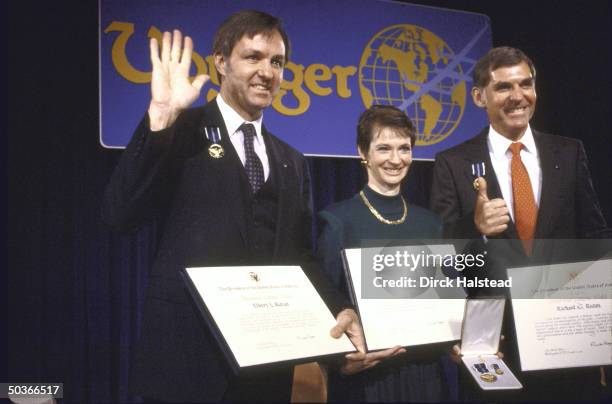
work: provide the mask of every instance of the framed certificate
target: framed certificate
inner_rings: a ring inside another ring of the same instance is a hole
[[[344,269],[352,301],[360,316],[368,350],[380,350],[398,345],[411,346],[460,340],[465,294],[462,289],[430,286],[434,280],[444,280],[445,276],[441,275],[440,268],[428,268],[426,272],[407,269],[386,267],[380,270],[377,266],[379,256],[393,256],[400,250],[409,254],[420,254],[424,246],[405,246],[401,247],[386,248],[372,247],[343,250]],[[449,245],[426,246],[427,251],[433,254],[452,254],[455,248]],[[394,275],[387,276],[383,273],[387,270]]]
[[[266,364],[284,362],[308,362],[319,357],[355,351],[346,335],[337,340],[330,336],[330,331],[337,322],[303,271],[299,266],[251,266],[247,267],[210,267],[186,268],[182,274],[190,292],[234,370],[238,374],[241,369]]]
[[[508,269],[508,275],[513,279],[511,291],[512,302],[521,366],[524,371],[606,365],[612,364],[612,259],[594,261],[569,263]]]

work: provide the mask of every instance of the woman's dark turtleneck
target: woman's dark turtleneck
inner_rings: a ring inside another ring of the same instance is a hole
[[[366,197],[370,203],[381,215],[390,220],[394,220],[402,216],[403,212],[403,205],[401,196],[401,192],[396,195],[389,196],[381,194],[375,191],[367,185],[366,185],[363,190]]]

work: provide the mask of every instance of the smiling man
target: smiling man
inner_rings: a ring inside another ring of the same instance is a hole
[[[216,68],[221,78],[220,95],[203,107],[190,108],[209,77],[201,75],[190,81],[189,74],[193,42],[178,31],[164,33],[161,48],[154,38],[150,43],[152,67],[151,96],[148,112],[136,130],[113,175],[105,193],[103,216],[108,223],[123,230],[131,230],[156,217],[160,218],[163,229],[159,250],[150,276],[143,311],[141,336],[136,348],[131,380],[131,391],[148,399],[167,402],[236,401],[290,401],[292,366],[262,367],[234,377],[211,331],[200,318],[179,275],[181,268],[197,266],[308,264],[311,251],[311,228],[312,212],[310,182],[306,160],[300,153],[269,133],[263,124],[263,113],[279,90],[290,49],[288,37],[277,18],[259,11],[241,11],[229,17],[215,33],[213,49]],[[331,333],[338,338],[345,331],[357,347],[363,349],[363,339],[355,312],[341,299],[315,265],[305,265],[306,273],[339,321]]]
[[[473,73],[474,86],[472,90],[472,97],[475,104],[486,111],[489,124],[479,135],[436,156],[430,207],[444,219],[446,235],[456,238],[497,238],[520,239],[524,257],[530,257],[533,253],[531,242],[534,238],[586,238],[609,237],[610,233],[600,209],[590,176],[582,143],[576,139],[546,134],[532,129],[529,123],[535,111],[536,103],[536,71],[531,59],[519,49],[508,47],[500,47],[492,49],[476,63]]]
[[[550,243],[533,241],[551,239],[610,238],[610,232],[603,217],[589,173],[585,152],[580,140],[543,133],[531,128],[530,122],[536,107],[536,71],[531,59],[519,49],[508,47],[498,47],[492,49],[477,62],[473,72],[474,86],[471,93],[475,104],[486,111],[489,124],[479,135],[436,156],[431,197],[431,208],[443,218],[446,236],[456,239],[472,239],[469,248],[486,252],[486,278],[499,280],[506,279],[506,268],[523,266],[548,264],[556,254],[566,260],[565,251],[550,251]],[[599,369],[584,369],[549,375],[518,374],[525,387],[522,399],[535,400],[545,397],[552,401],[589,397],[582,392],[593,392],[599,389]],[[512,316],[507,309],[504,326],[507,343],[504,354],[514,371],[520,369]],[[500,294],[486,289],[470,290],[472,294]],[[470,270],[463,272],[468,277]]]

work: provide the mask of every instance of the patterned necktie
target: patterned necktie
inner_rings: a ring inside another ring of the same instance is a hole
[[[256,133],[254,126],[249,123],[244,123],[240,128],[244,135],[245,163],[245,168],[253,193],[256,193],[261,187],[265,183],[263,165],[254,150],[254,140]]]
[[[514,217],[517,231],[525,252],[528,256],[531,255],[533,239],[537,220],[537,208],[531,184],[528,173],[521,159],[520,154],[524,144],[520,143],[512,143],[509,148],[512,153],[511,168],[512,191],[513,195],[514,211]]]

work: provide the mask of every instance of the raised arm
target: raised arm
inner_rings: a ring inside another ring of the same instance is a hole
[[[189,76],[193,44],[190,38],[186,37],[183,44],[181,33],[176,29],[172,35],[168,32],[164,32],[160,59],[158,42],[153,38],[150,42],[151,58],[153,69],[151,85],[152,96],[147,115],[136,129],[106,189],[102,207],[103,219],[112,226],[125,231],[134,229],[158,214],[160,208],[165,207],[171,199],[176,185],[176,176],[180,169],[180,161],[192,148],[195,120],[186,109],[198,98],[201,88],[208,79],[205,75],[197,76],[191,83]],[[182,111],[184,115],[176,122]]]

